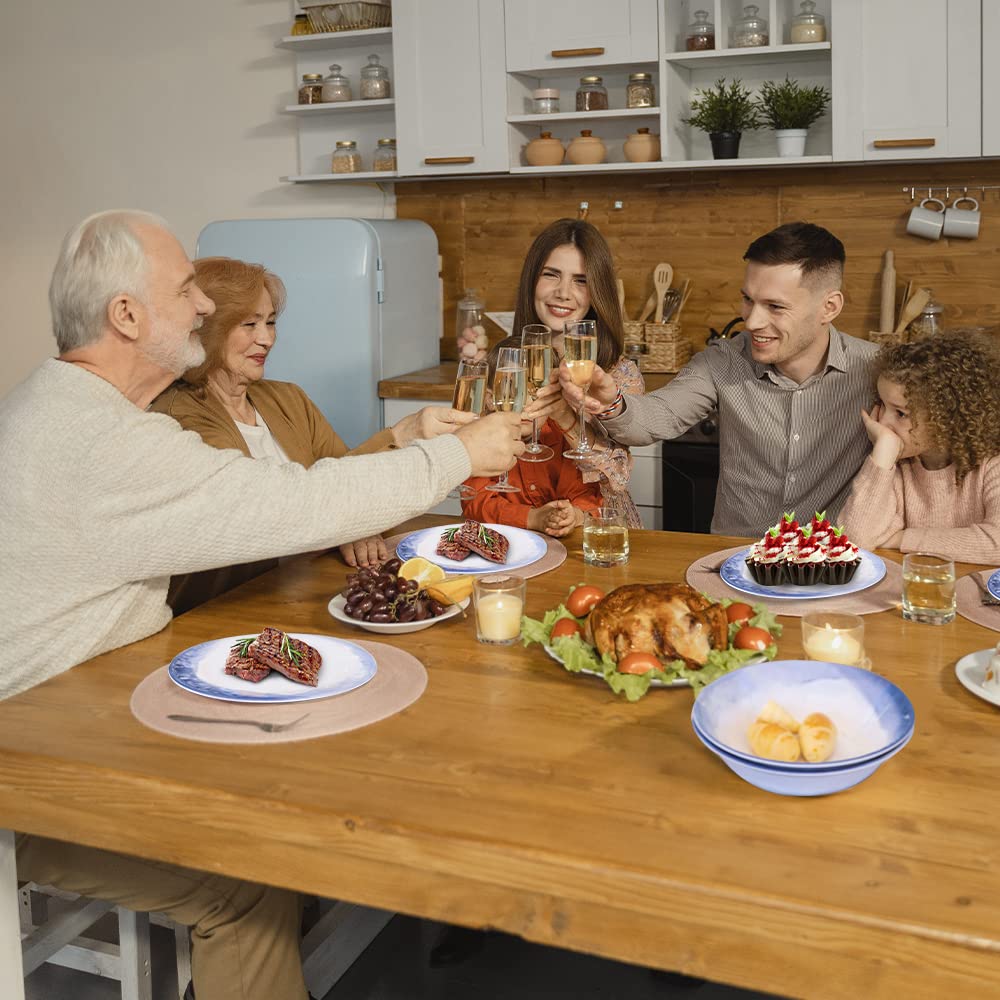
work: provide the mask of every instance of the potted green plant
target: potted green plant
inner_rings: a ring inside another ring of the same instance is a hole
[[[712,145],[713,155],[717,159],[738,157],[740,139],[743,131],[759,128],[759,109],[750,91],[737,79],[728,84],[724,78],[717,81],[714,87],[696,90],[696,97],[691,101],[691,116],[683,119],[684,123],[708,133]]]
[[[774,130],[777,140],[779,157],[803,156],[809,127],[823,115],[829,106],[831,98],[830,91],[823,86],[805,87],[787,77],[783,82],[765,81],[761,86],[758,101],[759,114],[764,125]]]

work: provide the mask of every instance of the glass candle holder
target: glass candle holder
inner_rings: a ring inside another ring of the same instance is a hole
[[[585,511],[583,527],[583,544],[584,560],[587,564],[607,567],[627,563],[629,558],[629,534],[624,512],[617,512],[609,508],[602,507],[594,511]]]
[[[803,646],[806,658],[819,661],[836,663],[870,669],[871,664],[865,654],[864,643],[864,619],[858,615],[828,612],[812,612],[803,616],[801,620]]]
[[[519,639],[526,592],[525,578],[515,575],[493,575],[476,578],[473,585],[473,598],[478,642],[489,644],[512,644]]]
[[[926,553],[908,553],[904,556],[903,568],[902,614],[905,620],[930,624],[947,624],[954,620],[956,611],[954,562],[944,556]]]

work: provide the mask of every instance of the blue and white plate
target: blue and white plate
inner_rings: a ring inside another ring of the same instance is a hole
[[[248,703],[286,703],[315,700],[342,694],[363,686],[375,675],[377,667],[374,657],[366,650],[354,643],[330,636],[314,634],[288,633],[291,637],[305,642],[317,649],[322,657],[317,688],[297,683],[274,671],[259,683],[253,683],[225,673],[225,661],[233,645],[246,636],[235,636],[211,640],[186,649],[173,658],[167,670],[172,682],[192,693],[218,700]]]
[[[987,582],[987,588],[990,594],[996,599],[1000,599],[1000,568],[992,573]]]
[[[766,598],[804,600],[835,597],[862,591],[873,586],[882,580],[886,573],[885,565],[882,559],[869,551],[860,549],[861,563],[851,581],[840,585],[818,584],[810,586],[800,586],[786,582],[775,586],[764,586],[755,581],[746,565],[747,549],[732,555],[721,567],[720,576],[724,583],[743,593]]]
[[[958,679],[965,688],[978,697],[1000,707],[1000,693],[994,688],[986,686],[984,682],[986,669],[995,653],[994,647],[970,653],[960,658],[956,664],[956,675]]]
[[[440,567],[448,573],[479,575],[503,571],[514,571],[531,565],[539,560],[546,554],[548,547],[544,536],[524,529],[486,522],[484,526],[495,530],[509,539],[508,559],[502,564],[489,561],[474,553],[460,561],[452,560],[435,553],[443,532],[452,527],[459,528],[464,522],[454,524],[425,529],[407,535],[396,546],[396,556],[403,561],[419,556]]]

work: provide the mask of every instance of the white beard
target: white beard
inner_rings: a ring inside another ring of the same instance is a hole
[[[138,348],[149,361],[173,376],[178,377],[188,370],[196,367],[204,362],[206,355],[204,347],[199,337],[194,336],[193,331],[182,341],[178,340],[177,332],[155,314],[151,312],[152,328],[148,342]],[[199,318],[194,330],[200,329],[203,319]]]

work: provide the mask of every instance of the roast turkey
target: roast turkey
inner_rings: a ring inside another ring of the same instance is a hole
[[[586,623],[585,637],[601,653],[607,653],[616,663],[631,651],[651,652],[664,663],[681,658],[693,670],[704,665],[711,650],[728,648],[728,626],[726,611],[687,584],[626,584],[610,592],[594,606]]]

